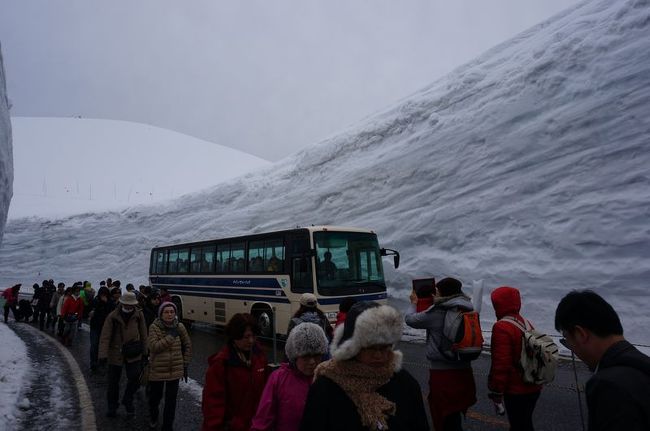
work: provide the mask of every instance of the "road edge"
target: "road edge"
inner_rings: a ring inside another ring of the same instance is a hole
[[[56,347],[66,360],[74,379],[77,392],[79,398],[79,402],[81,421],[81,429],[85,431],[97,431],[96,422],[96,418],[94,410],[94,405],[84,376],[76,360],[70,351],[64,346],[57,341],[54,337],[35,328],[30,325],[24,325],[31,331],[38,334],[43,338],[48,340],[48,342]]]

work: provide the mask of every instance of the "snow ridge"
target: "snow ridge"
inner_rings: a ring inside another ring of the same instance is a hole
[[[403,266],[396,272],[387,264],[389,292],[396,299],[407,299],[411,277],[456,275],[464,281],[483,279],[488,290],[507,284],[522,289],[524,312],[541,330],[554,334],[552,313],[558,300],[571,289],[591,288],[604,294],[620,312],[628,336],[633,342],[650,343],[646,330],[650,317],[640,305],[647,301],[650,198],[649,153],[650,125],[650,3],[646,0],[601,0],[582,3],[496,47],[387,111],[255,174],[250,174],[163,205],[53,220],[10,220],[0,255],[0,282],[37,280],[41,273],[56,279],[101,279],[110,275],[136,282],[146,281],[150,248],[157,244],[212,238],[310,224],[356,225],[376,229],[383,244],[401,251]],[[489,302],[484,299],[484,325],[494,320]]]

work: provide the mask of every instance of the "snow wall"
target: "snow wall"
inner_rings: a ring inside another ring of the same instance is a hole
[[[13,165],[11,125],[9,113],[9,104],[6,89],[6,83],[4,66],[3,62],[1,44],[0,45],[0,244],[2,240],[9,207],[13,192]]]

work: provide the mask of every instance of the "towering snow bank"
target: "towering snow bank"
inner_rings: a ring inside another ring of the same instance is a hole
[[[9,112],[9,105],[6,90],[6,82],[2,54],[0,45],[0,243],[2,242],[3,234],[12,195],[13,173],[12,139]]]
[[[569,289],[590,287],[602,293],[617,306],[632,341],[648,343],[647,281],[650,276],[650,234],[647,222],[650,214],[650,150],[650,2],[635,0],[585,2],[495,48],[392,109],[351,130],[323,142],[258,174],[252,174],[176,201],[173,205],[134,209],[126,212],[89,215],[54,221],[15,220],[9,222],[0,259],[0,284],[18,278],[29,284],[43,275],[64,280],[87,279],[96,280],[109,276],[135,281],[146,279],[149,249],[156,244],[210,238],[315,223],[358,225],[376,229],[383,244],[401,250],[403,265],[398,271],[387,270],[391,295],[401,299],[408,295],[410,277],[455,275],[466,281],[484,278],[487,291],[505,283],[522,289],[525,313],[543,330],[552,331],[554,305]],[[489,319],[491,307],[484,305],[484,319]]]

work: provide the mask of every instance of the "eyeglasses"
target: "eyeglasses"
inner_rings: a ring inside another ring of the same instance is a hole
[[[571,345],[567,338],[566,332],[563,330],[561,331],[560,332],[562,336],[563,337],[559,339],[560,344],[561,344],[568,349],[572,351],[573,350]]]

